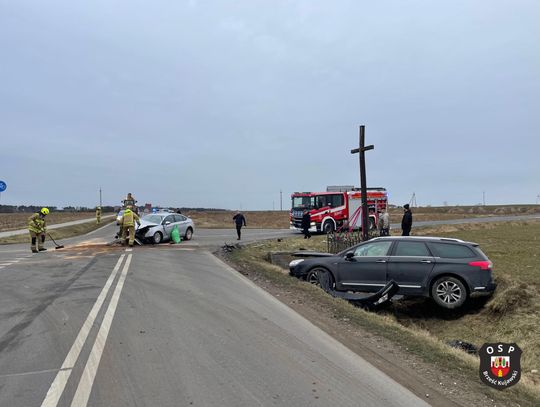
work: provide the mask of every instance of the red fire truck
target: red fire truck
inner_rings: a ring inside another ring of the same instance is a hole
[[[362,199],[360,189],[352,186],[333,186],[327,188],[327,192],[296,192],[291,195],[292,201],[290,216],[290,228],[301,231],[302,218],[304,209],[309,211],[311,219],[310,231],[330,233],[337,230],[350,230],[361,229],[362,217]],[[379,212],[387,208],[388,198],[386,188],[367,188],[367,200],[369,211],[369,217],[370,229],[376,228]]]

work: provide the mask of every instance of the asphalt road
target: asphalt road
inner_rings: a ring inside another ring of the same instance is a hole
[[[44,406],[218,406],[222,407],[257,406],[422,406],[426,403],[210,254],[209,249],[227,242],[236,243],[235,230],[197,230],[193,240],[176,245],[145,246],[128,249],[106,245],[116,230],[110,225],[87,236],[63,241],[65,249],[55,251],[49,242],[47,252],[31,254],[28,245],[2,246],[0,252],[0,406],[21,407]],[[266,231],[246,229],[243,235],[244,241],[288,235],[291,231]]]

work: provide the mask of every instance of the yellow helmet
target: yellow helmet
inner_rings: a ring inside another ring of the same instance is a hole
[[[49,209],[45,207],[43,207],[40,211],[41,214],[44,215],[48,215],[49,213]]]

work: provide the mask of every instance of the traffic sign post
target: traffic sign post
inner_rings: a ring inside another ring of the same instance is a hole
[[[7,189],[7,185],[4,181],[0,181],[0,200],[1,198],[1,192],[3,192]]]

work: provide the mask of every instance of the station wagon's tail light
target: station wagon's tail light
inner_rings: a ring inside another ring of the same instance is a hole
[[[488,270],[492,268],[492,264],[491,261],[472,261],[468,263],[469,265],[474,267],[478,267],[482,270]]]

